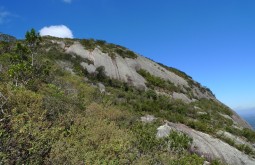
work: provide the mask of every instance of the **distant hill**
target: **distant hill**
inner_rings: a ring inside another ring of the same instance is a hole
[[[246,115],[248,116],[242,116],[253,128],[255,131],[255,115],[249,116],[251,115]]]
[[[241,110],[236,110],[238,114],[248,122],[253,128],[255,131],[255,108],[251,108],[247,109]]]

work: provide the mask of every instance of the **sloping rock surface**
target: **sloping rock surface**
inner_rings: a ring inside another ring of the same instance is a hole
[[[146,81],[141,75],[137,73],[138,70],[143,69],[147,70],[151,74],[164,79],[172,82],[177,85],[188,86],[188,84],[186,80],[167,70],[158,64],[144,57],[138,55],[136,59],[127,58],[123,58],[118,55],[113,59],[108,54],[102,53],[97,47],[94,51],[90,52],[83,47],[80,43],[76,42],[65,51],[68,53],[74,53],[84,58],[91,60],[95,65],[90,64],[83,64],[83,66],[87,68],[90,73],[96,68],[100,66],[104,66],[107,76],[116,79],[128,82],[137,87],[143,86],[144,88],[146,87],[145,83]]]
[[[75,54],[83,58],[90,60],[94,64],[89,64],[82,62],[81,65],[86,68],[89,73],[95,72],[97,67],[104,66],[106,74],[108,77],[122,81],[123,81],[138,88],[139,89],[143,90],[147,89],[146,85],[146,81],[141,75],[137,73],[138,70],[143,69],[147,71],[151,74],[157,77],[170,81],[184,90],[187,88],[191,88],[194,96],[199,99],[203,98],[217,100],[209,91],[203,92],[196,86],[190,86],[186,79],[183,78],[170,71],[156,63],[138,54],[136,59],[124,58],[118,55],[117,54],[115,58],[111,58],[108,54],[104,53],[97,47],[91,52],[87,50],[78,42],[75,42],[69,47],[65,47],[65,52],[71,54]],[[234,112],[232,117],[234,121],[235,121],[243,127],[252,129],[252,127],[248,124]],[[180,99],[185,102],[189,103],[196,100],[194,99],[189,99],[185,94],[181,93],[173,93],[172,98]],[[60,43],[59,43],[62,48],[64,46]]]
[[[222,160],[226,163],[230,165],[255,165],[255,160],[249,157],[245,154],[235,148],[224,142],[205,133],[200,132],[192,129],[182,124],[177,124],[169,122],[167,122],[167,125],[172,128],[176,130],[184,133],[188,135],[193,138],[192,151],[209,159],[220,159]]]

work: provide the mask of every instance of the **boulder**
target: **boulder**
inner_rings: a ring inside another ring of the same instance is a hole
[[[141,116],[141,121],[145,123],[153,123],[151,122],[155,121],[156,118],[152,115],[147,115],[142,117]]]
[[[102,83],[98,83],[97,85],[101,93],[105,93],[106,89],[105,91],[105,87]]]
[[[211,135],[198,131],[195,130],[185,125],[168,122],[167,125],[167,129],[171,131],[171,128],[184,133],[191,137],[193,141],[190,151],[204,157],[208,160],[212,160],[219,159],[223,161],[225,163],[231,165],[255,165],[255,159],[251,158],[247,155],[238,150],[234,147],[226,143],[221,140],[211,136]]]
[[[163,125],[157,128],[157,132],[156,137],[158,138],[162,138],[166,137],[170,134],[173,129],[174,128],[171,128],[168,124],[164,124],[166,125]]]
[[[181,93],[177,93],[175,91],[172,95],[172,98],[175,99],[180,100],[186,103],[191,103],[192,101],[192,100],[188,98],[185,94]]]
[[[200,111],[196,113],[199,115],[207,115],[209,113]]]

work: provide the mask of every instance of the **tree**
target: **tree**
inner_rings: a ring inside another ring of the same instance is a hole
[[[16,45],[15,52],[10,58],[11,65],[10,66],[8,72],[9,76],[14,80],[16,86],[18,86],[18,83],[19,81],[24,84],[28,84],[26,83],[31,79],[32,75],[32,68],[30,64],[31,59],[27,56],[30,52],[30,50],[25,46],[20,43],[17,43]]]
[[[34,55],[37,48],[41,41],[41,37],[40,37],[39,33],[36,32],[35,29],[32,28],[31,30],[26,32],[25,38],[27,45],[30,49],[31,51],[32,60],[31,64],[33,67],[34,63]]]
[[[24,84],[28,84],[26,83],[30,80],[30,76],[32,72],[31,65],[27,65],[29,64],[27,63],[23,61],[23,62],[16,64],[11,65],[8,71],[9,75],[9,76],[13,78],[15,82],[15,85],[18,86],[18,82],[20,81]]]
[[[99,81],[103,81],[106,77],[105,68],[104,66],[98,66],[100,67],[96,68],[96,71],[97,75],[96,76]]]

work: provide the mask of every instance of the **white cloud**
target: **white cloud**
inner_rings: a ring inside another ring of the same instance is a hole
[[[6,20],[7,17],[11,15],[10,13],[4,10],[4,8],[0,8],[0,24],[3,24]]]
[[[40,31],[40,35],[43,36],[48,36],[46,35],[62,38],[73,38],[73,36],[72,32],[69,28],[64,25],[54,25],[56,26],[43,27]]]
[[[71,3],[73,1],[71,0],[63,0],[63,2],[67,3]]]

